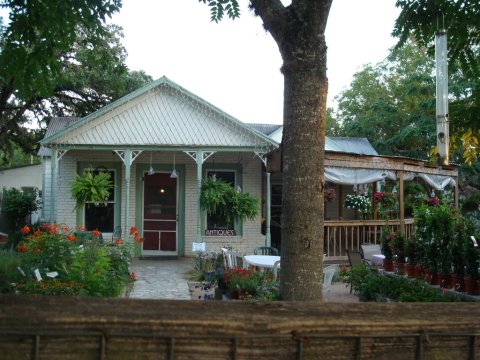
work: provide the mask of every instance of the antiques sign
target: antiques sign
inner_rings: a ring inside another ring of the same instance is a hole
[[[236,236],[236,234],[235,230],[223,229],[207,229],[209,230],[205,230],[205,236]]]

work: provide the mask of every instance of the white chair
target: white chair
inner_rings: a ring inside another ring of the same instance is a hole
[[[381,254],[381,249],[380,245],[376,244],[362,244],[360,247],[360,251],[363,260],[370,264],[372,263],[372,255],[377,254]]]
[[[333,278],[336,272],[336,268],[333,266],[329,267],[328,267],[323,270],[323,282],[322,287],[323,285],[323,291],[329,293],[330,291]]]
[[[278,272],[280,268],[280,260],[279,260],[275,262],[273,266],[273,279],[275,279],[276,280],[278,276]]]
[[[245,266],[245,261],[243,260],[243,256],[237,253],[233,253],[233,252],[225,248],[221,248],[222,254],[223,254],[224,264],[225,269],[234,269],[238,267],[238,258],[242,259],[243,266]]]

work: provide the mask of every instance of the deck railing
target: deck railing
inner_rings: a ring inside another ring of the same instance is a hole
[[[382,232],[385,228],[389,228],[393,232],[400,232],[401,221],[397,220],[359,220],[355,221],[335,220],[325,220],[324,225],[325,230],[324,237],[324,251],[329,259],[334,260],[347,260],[346,249],[357,251],[360,249],[360,245],[366,243],[381,244]],[[414,233],[414,218],[409,218],[404,220],[405,224],[405,235],[406,239],[410,239]]]

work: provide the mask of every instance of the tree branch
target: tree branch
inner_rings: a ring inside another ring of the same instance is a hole
[[[277,43],[279,46],[282,42],[283,36],[286,26],[286,17],[285,15],[286,9],[283,5],[280,0],[250,0],[250,7],[254,12],[258,16],[262,19],[264,28],[269,32]]]

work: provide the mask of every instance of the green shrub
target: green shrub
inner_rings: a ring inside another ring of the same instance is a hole
[[[422,302],[446,302],[455,301],[454,297],[450,295],[444,295],[424,281],[415,279],[414,280],[402,277],[383,275],[376,270],[370,268],[363,264],[357,264],[344,274],[344,282],[350,283],[351,288],[359,293],[362,298],[367,301],[388,301],[411,302],[415,301]]]
[[[21,280],[22,276],[21,272],[17,269],[20,265],[20,259],[17,253],[12,249],[7,250],[0,250],[0,293],[7,293],[11,292],[15,285],[17,283]]]
[[[11,188],[7,190],[4,188],[3,199],[3,206],[2,210],[7,220],[13,229],[18,229],[24,224],[26,217],[40,208],[40,202],[38,198],[38,190],[34,189],[34,192],[24,192],[15,188]]]

